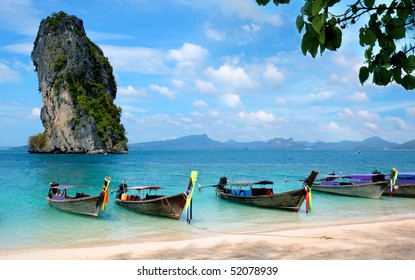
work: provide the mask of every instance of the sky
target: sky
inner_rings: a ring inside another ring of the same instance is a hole
[[[232,139],[240,142],[265,141],[278,137],[310,142],[351,140],[359,141],[375,135],[399,144],[415,139],[415,93],[393,84],[385,87],[374,86],[369,80],[362,86],[358,79],[359,68],[364,65],[364,49],[360,47],[358,39],[359,23],[343,31],[342,47],[336,52],[327,51],[313,59],[310,55],[303,56],[300,46],[302,36],[294,25],[303,1],[294,1],[289,5],[275,6],[271,1],[266,7],[257,5],[256,0],[212,0],[208,1],[168,0],[153,1],[149,0],[73,0],[69,1],[51,0],[3,0],[0,15],[0,127],[2,133],[0,146],[26,146],[29,137],[44,131],[40,118],[42,98],[38,88],[38,79],[30,56],[41,20],[56,12],[62,11],[82,19],[87,36],[102,49],[113,68],[118,90],[115,105],[122,107],[122,120],[130,144],[142,142],[172,139],[185,136],[206,134],[212,139],[224,142]]]

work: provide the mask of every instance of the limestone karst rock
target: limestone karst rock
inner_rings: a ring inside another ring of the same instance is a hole
[[[41,21],[39,29],[32,53],[32,59],[39,79],[39,90],[42,96],[41,118],[45,131],[29,139],[29,152],[36,153],[126,153],[128,149],[125,131],[120,119],[121,115],[121,108],[116,106],[113,102],[116,97],[117,88],[112,67],[100,48],[87,37],[81,19],[59,11]]]

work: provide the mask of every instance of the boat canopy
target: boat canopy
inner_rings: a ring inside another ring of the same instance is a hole
[[[348,178],[363,180],[372,180],[373,177],[377,177],[384,176],[384,174],[375,174],[369,173],[367,174],[352,174],[348,175]]]
[[[415,179],[415,172],[402,172],[398,173],[398,178],[405,179]]]
[[[62,190],[66,189],[81,188],[89,188],[91,187],[84,186],[68,185],[59,185],[55,186],[52,186],[49,188],[53,189],[57,189]]]
[[[130,186],[132,187],[127,187],[128,190],[140,190],[138,191],[143,190],[157,190],[162,189],[162,187],[154,186]]]
[[[230,182],[229,185],[234,186],[243,186],[260,185],[269,185],[274,183],[272,181],[264,180],[260,181],[248,180],[237,180],[239,181]]]
[[[380,175],[382,176],[384,174],[376,174],[368,173],[366,174],[351,174],[339,175],[335,175],[331,174],[323,177],[325,179],[334,179],[345,178],[349,179],[366,180],[372,180],[372,178]]]

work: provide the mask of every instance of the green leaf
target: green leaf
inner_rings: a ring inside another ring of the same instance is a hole
[[[311,12],[312,16],[314,16],[318,15],[321,10],[323,6],[323,0],[315,0],[312,4],[312,8]]]
[[[306,1],[304,5],[301,9],[300,11],[302,15],[308,16],[311,15],[312,6],[312,2],[310,1]]]
[[[364,44],[370,46],[374,46],[376,42],[376,35],[371,29],[367,29],[365,32],[364,37]]]
[[[408,60],[406,55],[403,51],[399,51],[399,52],[391,56],[391,57],[390,61],[393,66],[398,67],[405,67],[407,63]]]
[[[398,6],[399,10],[397,11],[397,15],[401,21],[406,22],[411,14],[411,9],[409,8],[405,8],[405,5],[402,1]],[[411,4],[409,3],[408,3],[409,5]]]
[[[377,13],[379,15],[383,14],[383,13],[387,8],[386,4],[381,4],[378,6]]]
[[[407,74],[407,75],[403,77],[400,84],[407,90],[414,90],[415,88],[415,77],[411,75]]]
[[[362,85],[363,85],[366,80],[368,79],[369,75],[369,71],[368,67],[364,66],[360,68],[359,73],[359,80]]]
[[[369,60],[369,62],[372,58],[373,51],[373,47],[368,47],[370,48],[367,48],[365,52],[365,56],[366,60]]]
[[[375,0],[364,0],[364,4],[367,6],[365,7],[372,8],[375,2]]]
[[[325,31],[325,47],[330,50],[332,51],[336,51],[341,45],[342,39],[342,33],[340,29],[341,28],[335,27],[333,28],[329,26],[326,26]]]
[[[299,33],[301,33],[302,30],[304,26],[304,21],[303,17],[304,16],[298,15],[296,19],[296,26]]]
[[[322,27],[320,15],[315,15],[317,16],[314,16],[311,23],[314,30],[318,33],[320,33]]]
[[[256,0],[257,4],[259,5],[263,5],[264,6],[268,4],[270,0]]]
[[[323,45],[325,44],[326,37],[325,36],[325,29],[322,29],[319,35],[319,43]]]
[[[359,33],[359,43],[362,47],[365,46],[365,32],[366,28],[365,30],[362,26],[362,28],[360,28]]]
[[[377,85],[381,86],[385,86],[387,85],[391,82],[392,74],[393,74],[391,70],[386,69],[386,67],[385,67],[380,66],[376,67],[373,73],[373,82]]]
[[[328,0],[327,3],[327,7],[331,7],[337,3],[341,1],[339,0]]]
[[[274,4],[278,6],[278,4],[289,4],[290,0],[273,0]]]
[[[406,31],[405,24],[401,19],[397,18],[393,18],[393,19],[389,21],[385,28],[387,34],[396,40],[400,39],[405,38],[406,34]]]
[[[306,32],[303,36],[301,44],[301,48],[303,55],[306,55],[311,46],[311,42],[310,33],[308,32]]]
[[[405,68],[405,71],[408,73],[410,73],[415,70],[415,55],[409,55],[407,59],[407,64]]]
[[[392,69],[393,75],[393,80],[394,80],[399,84],[403,83],[402,82],[402,78],[401,77],[402,73],[402,69],[399,67],[397,67]]]
[[[320,45],[318,39],[314,38],[311,40],[311,44],[310,46],[309,53],[313,56],[311,57],[315,58],[318,52],[318,49]]]
[[[324,45],[320,45],[320,54],[322,57],[324,50],[325,52],[325,48],[326,49]]]

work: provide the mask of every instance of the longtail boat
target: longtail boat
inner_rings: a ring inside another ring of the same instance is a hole
[[[398,168],[393,168],[389,180],[390,184],[388,185],[391,187],[387,187],[383,195],[387,196],[408,197],[415,198],[415,172],[398,172]]]
[[[57,182],[51,182],[48,194],[46,198],[47,203],[52,206],[63,211],[78,214],[88,215],[90,216],[97,217],[101,209],[104,210],[105,206],[108,201],[108,191],[109,185],[111,181],[111,177],[106,176],[104,180],[104,185],[100,194],[93,196],[85,193],[85,189],[90,189],[90,187],[70,185],[62,185]]]
[[[161,216],[179,220],[182,214],[184,208],[189,209],[192,198],[194,186],[197,179],[197,171],[192,171],[189,184],[185,191],[171,195],[161,194],[156,193],[163,188],[158,186],[150,186],[146,185],[138,186],[128,186],[125,178],[120,185],[116,195],[115,202],[118,205],[142,214]],[[190,217],[187,218],[188,222],[190,222]]]
[[[308,178],[304,180],[304,184],[301,188],[284,192],[275,193],[272,186],[274,182],[266,180],[254,181],[256,180],[243,180],[228,182],[226,177],[221,177],[218,184],[206,186],[205,187],[216,187],[216,195],[220,198],[225,200],[242,204],[260,207],[269,208],[298,212],[302,205],[311,190],[308,186],[312,185],[318,173],[317,171],[312,171]],[[308,202],[306,211],[308,212]],[[199,187],[200,190],[203,187]]]
[[[361,174],[336,175],[333,173],[321,178],[319,182],[312,185],[313,191],[323,192],[327,193],[340,195],[361,197],[378,199],[383,193],[385,191],[388,184],[389,183],[385,177],[385,175],[378,172],[372,172],[374,173]]]

